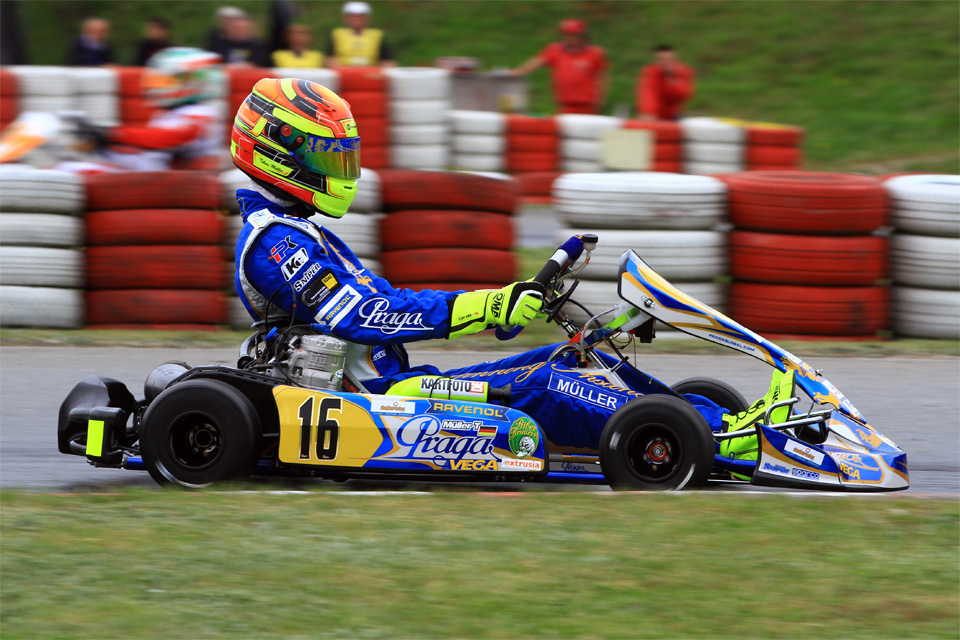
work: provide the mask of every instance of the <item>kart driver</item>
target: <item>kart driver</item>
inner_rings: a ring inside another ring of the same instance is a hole
[[[146,127],[130,126],[113,127],[95,134],[98,144],[105,147],[100,154],[107,162],[132,171],[150,171],[174,168],[195,169],[215,169],[219,167],[220,133],[220,115],[213,101],[222,78],[219,66],[221,60],[219,55],[199,49],[183,47],[172,47],[160,51],[150,58],[142,78],[144,93],[161,109],[153,115]]]
[[[364,267],[347,245],[328,229],[307,219],[318,212],[332,219],[343,217],[355,196],[360,170],[360,133],[348,104],[331,90],[306,80],[261,78],[239,109],[232,129],[231,154],[236,165],[253,180],[250,188],[236,191],[244,223],[236,248],[236,289],[252,318],[286,324],[292,315],[298,322],[322,324],[327,332],[348,343],[345,380],[358,381],[369,393],[386,394],[393,384],[415,376],[440,375],[487,382],[494,387],[512,385],[511,405],[536,419],[554,445],[597,448],[603,427],[611,414],[629,400],[650,391],[664,391],[662,384],[623,368],[617,371],[631,388],[624,388],[595,372],[579,371],[573,358],[548,363],[553,345],[500,360],[443,372],[430,365],[410,366],[403,342],[464,336],[499,326],[525,326],[542,310],[544,290],[538,282],[517,282],[497,290],[466,292],[398,289]],[[705,398],[696,406],[711,424],[719,427],[723,410]],[[581,253],[583,243],[575,236],[562,245],[573,260]]]

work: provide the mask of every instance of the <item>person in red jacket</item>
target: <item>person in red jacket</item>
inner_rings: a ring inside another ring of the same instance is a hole
[[[672,47],[668,45],[659,45],[654,50],[656,62],[643,68],[637,86],[637,106],[641,119],[652,120],[676,120],[680,117],[684,104],[691,99],[694,93],[694,71],[689,67],[679,62]]]
[[[549,44],[536,56],[530,59],[511,72],[515,76],[525,75],[544,66],[551,67],[554,96],[561,113],[598,113],[605,100],[608,81],[608,63],[603,48],[588,43],[586,22],[576,19],[566,19],[559,24],[564,41]]]

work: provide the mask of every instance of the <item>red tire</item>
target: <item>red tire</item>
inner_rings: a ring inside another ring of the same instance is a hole
[[[514,254],[509,251],[490,249],[454,249],[438,248],[382,252],[380,258],[385,278],[391,282],[450,282],[454,283],[471,282],[483,283],[494,282],[507,283],[514,282],[516,278],[516,260]]]
[[[87,322],[91,325],[153,324],[204,325],[227,323],[228,309],[226,296],[218,291],[146,290],[133,290],[89,291],[85,294]]]
[[[781,127],[748,126],[746,129],[747,141],[748,146],[757,145],[790,146],[801,146],[804,136],[804,129],[799,127],[791,127],[787,126]]]
[[[171,209],[142,209],[138,210],[117,210],[89,212],[85,214],[86,244],[92,246],[144,245],[156,244],[211,245],[222,244],[225,239],[226,224],[223,215],[213,210]]]
[[[410,209],[453,209],[490,211],[511,214],[515,211],[518,201],[518,189],[515,181],[464,173],[432,171],[388,170],[380,173],[382,201],[386,212]]]
[[[544,118],[522,115],[512,114],[507,116],[506,121],[506,129],[508,134],[532,134],[557,136],[559,132],[559,128],[555,119],[551,117]]]
[[[16,119],[19,114],[19,109],[18,98],[15,96],[0,96],[0,121],[8,123]]]
[[[648,130],[652,132],[656,143],[679,143],[682,139],[682,133],[680,125],[676,122],[660,121],[626,120],[623,124],[623,128],[628,129]]]
[[[509,217],[494,213],[474,211],[442,210],[408,210],[387,215],[380,222],[380,246],[384,251],[429,248],[449,248],[456,247],[512,250],[514,243],[513,220]]]
[[[461,291],[473,291],[481,289],[499,289],[505,284],[510,283],[502,283],[498,284],[490,283],[483,284],[479,283],[423,283],[403,284],[391,283],[394,287],[404,289],[410,289],[415,291],[430,290],[434,290],[454,292]]]
[[[220,207],[222,187],[217,176],[199,172],[158,171],[154,172],[126,172],[102,174],[86,177],[87,210],[137,209],[160,208],[214,209]]]
[[[350,103],[351,99],[344,95],[356,91],[386,91],[387,87],[386,77],[380,68],[376,67],[341,67],[337,69],[340,79],[340,95]]]
[[[746,160],[749,165],[775,165],[797,167],[801,164],[802,160],[801,150],[797,147],[759,145],[761,146],[752,145],[747,147],[746,154]]]
[[[555,180],[564,174],[562,172],[550,171],[544,172],[530,172],[520,173],[514,176],[519,185],[521,193],[524,197],[543,196],[552,196],[552,187]]]
[[[728,240],[731,262],[731,273],[736,280],[773,283],[811,285],[870,285],[887,276],[888,266],[889,241],[885,238],[872,236],[833,237],[784,235],[739,231],[730,232]]]
[[[843,336],[867,336],[890,327],[889,289],[882,287],[812,287],[765,284],[733,283],[729,291],[729,304],[732,319],[759,333]]]
[[[760,164],[759,164],[747,164],[747,171],[791,171],[798,170],[799,166],[793,165]]]
[[[386,93],[382,91],[353,91],[343,97],[348,101],[350,105],[352,114],[358,119],[373,118],[386,118],[388,111],[388,98]]]
[[[144,71],[144,67],[116,67],[115,70],[118,80],[118,94],[121,98],[132,97],[143,97],[142,76]]]
[[[361,154],[362,167],[373,169],[383,169],[389,166],[389,146],[380,146],[368,147],[364,145]]]
[[[673,143],[656,143],[653,148],[653,160],[656,162],[662,162],[666,161],[673,162],[679,162],[683,160],[683,148],[681,144]]]
[[[680,161],[654,161],[651,167],[652,171],[658,172],[683,173],[683,163]]]
[[[795,171],[775,172],[746,172],[719,176],[728,185],[731,223],[743,228],[794,233],[815,232],[819,234],[859,234],[868,233],[885,224],[888,217],[887,195],[880,181],[866,176]]]
[[[123,124],[132,125],[136,123],[148,121],[157,110],[151,101],[146,98],[140,97],[121,97],[119,101],[120,118]]]
[[[254,67],[228,67],[225,69],[229,79],[230,94],[237,94],[241,93],[245,96],[251,92],[254,86],[260,79],[273,77],[269,69]]]
[[[509,152],[545,152],[555,154],[559,152],[559,137],[552,135],[512,134],[508,134],[506,138],[506,147]]]
[[[507,169],[513,172],[548,172],[557,171],[559,164],[559,153],[546,152],[508,151],[505,156]]]
[[[231,265],[224,261],[223,247],[217,246],[195,246],[159,245],[147,246],[89,247],[86,252],[86,280],[88,289],[186,289],[219,290],[229,288]]]
[[[388,120],[384,117],[380,118],[374,117],[364,117],[358,123],[358,128],[362,142],[362,148],[361,157],[363,157],[368,147],[388,146],[390,141]]]
[[[6,69],[0,68],[0,97],[12,97],[16,98],[19,94],[19,83],[16,74]]]

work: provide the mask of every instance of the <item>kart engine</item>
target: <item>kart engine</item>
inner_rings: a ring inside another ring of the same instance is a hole
[[[297,384],[310,387],[334,390],[340,390],[348,344],[331,336],[319,335],[305,335],[300,338],[298,347],[292,352],[285,365],[288,377]]]

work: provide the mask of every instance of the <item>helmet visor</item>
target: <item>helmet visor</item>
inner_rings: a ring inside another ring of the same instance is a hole
[[[301,146],[291,152],[300,166],[312,173],[326,175],[334,178],[351,179],[357,179],[360,175],[360,137],[344,138],[331,138],[309,135]]]

